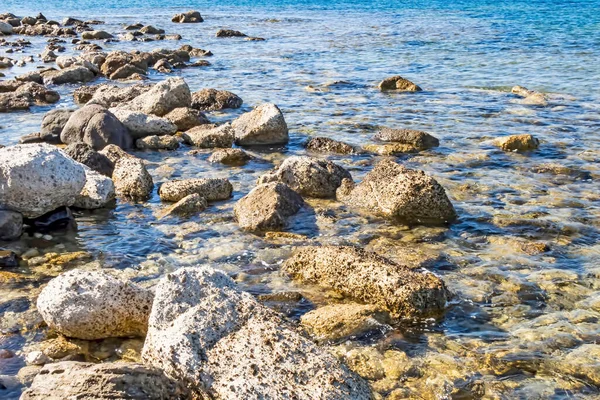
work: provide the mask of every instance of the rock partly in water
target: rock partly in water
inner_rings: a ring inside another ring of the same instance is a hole
[[[189,395],[186,389],[181,385],[171,380],[160,370],[135,363],[116,362],[95,364],[71,361],[62,361],[57,363],[51,363],[44,366],[33,380],[31,387],[24,391],[20,399],[25,400],[103,399],[123,400],[128,399],[162,400],[167,399],[188,399]]]
[[[391,218],[396,218],[404,222],[419,224],[445,224],[456,220],[456,213],[452,204],[448,198],[444,189],[436,180],[421,171],[408,169],[390,160],[382,160],[365,177],[359,184],[355,184],[346,178],[336,192],[337,198],[351,206],[362,209]]]
[[[250,112],[244,114],[232,122],[232,126],[235,132],[235,140],[236,144],[244,146],[259,145],[285,144],[289,141],[288,128],[283,115],[280,110],[275,104],[270,103],[266,103],[257,107]]]
[[[87,103],[100,105],[106,108],[111,108],[130,101],[151,89],[153,85],[137,84],[123,87],[112,85],[102,84],[95,86],[85,86],[76,90],[74,93],[74,99],[79,104],[83,104]]]
[[[89,82],[95,78],[95,74],[89,69],[83,66],[72,66],[67,68],[59,70],[51,70],[43,74],[44,84],[55,85],[71,83],[85,82]]]
[[[177,14],[176,15],[172,17],[172,22],[179,23],[200,23],[204,21],[199,11],[188,11],[188,12]]]
[[[64,127],[75,110],[65,109],[54,109],[45,114],[41,124],[40,133],[40,139],[46,143],[55,144],[61,144],[60,135]]]
[[[273,182],[260,185],[255,188],[249,193],[238,201],[235,206],[234,211],[235,216],[238,223],[242,229],[252,231],[266,231],[281,230],[286,226],[287,218],[297,213],[303,205],[303,200],[301,196],[285,184],[277,182]]]
[[[114,108],[110,110],[119,121],[128,129],[131,136],[134,140],[146,137],[147,136],[174,135],[177,131],[177,126],[166,118],[158,117],[154,115],[145,114],[141,112],[136,112],[124,109]]]
[[[123,148],[130,148],[132,145],[132,139],[126,127],[109,111],[103,107],[98,105],[86,105],[73,113],[61,133],[61,141],[66,144],[81,142],[86,143],[96,150],[102,150],[106,145],[113,144]]]
[[[542,93],[536,91],[530,90],[524,87],[520,86],[514,86],[511,91],[514,94],[518,96],[523,98],[522,104],[532,105],[547,106],[548,104],[548,100],[547,96]]]
[[[192,107],[199,110],[206,111],[214,111],[226,109],[235,109],[240,108],[244,101],[240,97],[233,93],[225,90],[208,89],[204,89],[192,94]]]
[[[195,193],[203,197],[210,202],[212,201],[225,200],[231,197],[233,188],[228,179],[222,178],[200,178],[198,179],[175,180],[163,183],[160,187],[158,192],[160,197],[163,201],[177,202],[181,200],[185,197]]]
[[[378,86],[381,91],[387,91],[392,90],[408,92],[417,92],[422,90],[419,86],[408,80],[400,76],[395,76],[384,79],[380,82]]]
[[[245,164],[253,158],[251,156],[241,149],[233,148],[225,148],[221,149],[218,149],[209,156],[208,161],[212,163],[221,163],[226,165],[237,166],[241,166]]]
[[[320,153],[350,154],[355,154],[361,152],[353,146],[349,144],[339,141],[331,139],[324,137],[314,137],[307,142],[305,146],[307,150]]]
[[[334,290],[349,298],[379,306],[396,318],[410,318],[416,316],[436,315],[443,311],[449,295],[443,281],[435,275],[424,270],[415,270],[403,265],[398,264],[376,254],[353,247],[339,246],[308,246],[299,248],[293,254],[283,265],[282,270],[294,279]]]
[[[210,122],[206,116],[201,112],[193,108],[181,107],[173,110],[163,117],[168,120],[177,126],[177,130],[185,132],[195,127],[206,124],[210,124]]]
[[[500,148],[504,151],[511,152],[525,152],[534,150],[538,148],[539,144],[539,140],[530,134],[523,134],[521,135],[512,135],[494,140],[494,145]]]
[[[62,206],[70,206],[83,188],[86,182],[84,166],[78,163],[65,154],[62,150],[47,144],[27,144],[7,147],[0,149],[0,202],[5,208],[19,212],[29,218],[39,217]]]
[[[86,169],[86,183],[80,194],[78,196],[73,204],[74,207],[85,209],[95,209],[102,208],[112,203],[115,198],[115,188],[113,182],[110,178],[91,169]]]
[[[330,198],[335,197],[337,188],[339,187],[344,179],[352,180],[350,173],[345,169],[330,161],[303,156],[293,156],[288,158],[273,172],[265,174],[258,179],[258,184],[277,181],[285,183],[294,190],[304,196],[319,198]]]
[[[188,216],[200,212],[204,210],[208,207],[208,203],[206,199],[198,194],[196,192],[185,197],[166,209],[163,216],[171,215]]]
[[[69,145],[64,149],[65,153],[78,162],[85,165],[91,169],[108,177],[111,177],[114,169],[114,164],[105,155],[98,152],[86,143],[77,142]]]
[[[21,213],[15,211],[5,210],[0,210],[0,240],[6,240],[6,241],[18,239],[21,236],[23,228],[23,217]]]
[[[433,136],[425,132],[411,129],[401,129],[381,128],[374,138],[377,140],[385,142],[392,142],[404,144],[412,146],[417,150],[425,150],[439,146],[439,140]]]
[[[184,133],[182,137],[185,143],[200,148],[227,148],[232,146],[234,142],[234,131],[230,124],[226,124],[216,127],[209,125],[201,125],[191,129]]]
[[[194,394],[202,398],[241,399],[278,399],[282,398],[336,400],[348,399],[361,400],[370,399],[370,390],[366,382],[350,371],[334,357],[294,331],[292,327],[273,311],[258,303],[251,295],[238,290],[232,280],[222,273],[206,266],[184,268],[166,276],[158,285],[149,324],[149,329],[142,355],[144,363],[164,370],[166,374],[187,384]]]
[[[151,89],[119,107],[133,111],[137,111],[147,114],[153,114],[159,116],[163,116],[177,108],[191,106],[191,94],[188,86],[182,78],[170,78],[162,82],[156,84]]]
[[[87,40],[99,40],[110,39],[114,37],[113,35],[105,31],[97,30],[93,30],[91,31],[86,31],[82,32],[82,39]]]
[[[216,33],[216,37],[222,38],[227,37],[246,37],[247,35],[239,31],[228,29],[221,29]]]
[[[142,160],[132,157],[122,157],[116,162],[112,178],[114,183],[117,195],[136,200],[145,200],[149,198],[152,192],[154,184],[151,176],[148,172]]]

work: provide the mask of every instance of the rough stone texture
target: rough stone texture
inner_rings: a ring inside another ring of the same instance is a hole
[[[4,268],[14,268],[18,267],[18,260],[17,255],[13,251],[7,250],[0,250],[0,271]],[[0,352],[0,359],[8,358],[5,356],[8,355],[3,348]],[[0,228],[3,228],[2,222],[3,223],[2,219],[4,218],[2,214],[4,212],[0,209]],[[6,234],[7,233],[0,230],[0,235]],[[0,236],[0,240],[5,240]]]
[[[211,155],[208,159],[209,162],[214,163],[220,163],[228,165],[236,166],[240,166],[245,164],[253,158],[241,149],[227,148],[222,149],[218,149],[214,152]]]
[[[26,97],[17,95],[14,93],[0,93],[0,112],[4,113],[5,112],[20,111],[25,110],[29,110],[30,106],[30,100]]]
[[[72,66],[64,69],[49,71],[43,74],[44,84],[62,84],[82,82],[87,82],[93,80],[95,77],[94,73],[89,69],[83,66]]]
[[[344,399],[365,400],[370,398],[370,390],[367,384],[331,355],[297,333],[280,317],[273,311],[259,304],[251,295],[239,291],[231,279],[222,273],[206,266],[195,268],[184,268],[166,276],[158,285],[149,324],[149,329],[142,355],[145,363],[164,370],[166,374],[185,383],[197,394],[207,393],[213,399],[258,399],[339,400]]]
[[[204,89],[192,94],[192,107],[199,110],[206,111],[214,111],[226,109],[235,109],[240,108],[244,101],[240,97],[233,93],[225,90],[208,89]]]
[[[54,109],[45,114],[41,124],[40,133],[40,138],[45,142],[55,144],[61,143],[60,139],[60,135],[64,127],[75,110],[63,109]]]
[[[178,14],[172,17],[172,22],[179,23],[199,23],[204,21],[201,15],[198,11],[189,11],[184,13]]]
[[[83,166],[70,158],[61,150],[53,146],[45,144],[28,144],[7,147],[0,149],[0,203],[4,207],[21,213],[28,218],[38,217],[59,207],[72,205],[76,197],[85,185],[85,170]]]
[[[172,136],[148,136],[143,138],[136,141],[136,148],[143,150],[176,150],[179,146],[179,142],[176,137]]]
[[[86,31],[82,32],[82,39],[87,40],[101,40],[113,38],[113,35],[105,31],[97,30],[93,31]]]
[[[23,218],[21,213],[13,211],[7,210],[0,210],[0,240],[15,240],[19,238],[22,234],[23,222]]]
[[[177,202],[191,194],[196,193],[210,201],[224,200],[230,198],[232,194],[233,188],[228,179],[222,178],[200,178],[198,179],[174,180],[163,183],[160,187],[158,192],[160,197],[163,201]]]
[[[152,305],[153,297],[152,292],[129,282],[121,281],[102,271],[91,271],[75,269],[64,273],[51,280],[41,292],[37,301],[37,309],[49,327],[68,337],[91,340],[115,337],[143,336],[146,332],[148,319]]]
[[[258,184],[269,182],[279,181],[285,183],[297,192],[304,196],[320,198],[330,198],[335,197],[337,188],[339,187],[344,179],[352,179],[350,173],[343,168],[329,161],[303,156],[293,156],[288,158],[273,172],[265,174],[258,179]]]
[[[411,92],[417,92],[423,90],[419,86],[408,80],[399,76],[394,76],[385,79],[379,83],[378,88],[383,91],[392,90]]]
[[[246,37],[247,35],[239,31],[227,29],[221,29],[216,33],[216,37],[221,37],[219,38],[228,37]]]
[[[138,112],[131,111],[124,109],[114,108],[110,110],[115,116],[128,130],[133,139],[143,138],[147,136],[164,135],[171,135],[177,133],[177,126],[167,119]]]
[[[443,310],[448,297],[448,292],[442,280],[435,275],[424,270],[415,270],[393,262],[376,254],[352,247],[338,246],[308,246],[299,248],[293,254],[283,265],[282,270],[293,278],[302,282],[311,283],[334,290],[347,297],[369,304],[377,305],[388,311],[396,318],[407,318],[418,316],[435,315]]]
[[[92,95],[80,96],[79,97],[78,103],[98,104],[106,108],[111,108],[130,101],[151,89],[153,85],[138,84],[122,87],[111,85],[103,84],[92,87],[86,87],[91,94]]]
[[[150,400],[181,399],[188,398],[187,390],[180,385],[166,377],[162,371],[139,364],[121,362],[96,364],[71,361],[60,361],[62,362],[48,364],[42,368],[34,379],[30,388],[23,392],[20,400],[36,400],[95,399],[110,400],[123,399]]]
[[[208,203],[206,199],[198,194],[196,192],[185,197],[176,203],[169,207],[165,211],[164,215],[171,215],[173,214],[182,216],[186,216],[194,214],[200,212],[204,210],[208,207]]]
[[[86,143],[96,150],[100,150],[109,144],[114,144],[122,148],[130,148],[132,144],[132,139],[127,129],[111,112],[99,105],[87,105],[74,112],[63,129],[61,135],[61,141],[66,144],[78,142]]]
[[[325,153],[348,154],[354,154],[360,152],[354,147],[346,143],[323,137],[314,137],[309,140],[305,145],[306,149],[314,152]]]
[[[103,149],[99,153],[104,156],[110,161],[112,170],[114,171],[114,166],[119,160],[123,158],[134,157],[119,147],[115,145],[108,145]],[[112,172],[110,176],[112,177]]]
[[[364,334],[374,329],[382,329],[389,320],[389,315],[378,306],[352,303],[350,304],[338,304],[328,305],[309,312],[301,317],[301,325],[316,339],[322,341],[335,341]]]
[[[28,99],[31,104],[38,104],[42,105],[49,104],[54,104],[60,100],[60,96],[58,92],[51,90],[40,84],[33,82],[24,82],[26,83],[21,83],[19,87],[15,90],[14,94]]]
[[[209,125],[200,125],[184,133],[182,137],[185,143],[200,148],[223,148],[232,147],[234,140],[234,131],[229,123],[216,127]]]
[[[287,143],[289,139],[287,125],[283,115],[280,110],[275,104],[269,103],[265,103],[251,111],[242,115],[232,122],[232,126],[235,132],[235,142],[239,145],[260,145],[283,144]]]
[[[362,150],[368,153],[371,153],[383,156],[391,156],[408,153],[416,153],[420,151],[419,149],[412,145],[403,143],[391,142],[393,143],[375,144],[366,144],[362,146]]]
[[[101,208],[112,202],[115,198],[115,188],[113,182],[110,178],[91,169],[86,169],[86,183],[80,194],[77,197],[73,205],[75,207],[85,209],[94,209]]]
[[[377,140],[387,142],[395,142],[410,145],[419,150],[425,150],[430,148],[439,146],[439,140],[433,136],[425,132],[411,129],[401,129],[381,128],[374,138]]]
[[[191,94],[188,86],[182,78],[170,78],[155,85],[148,91],[138,96],[132,100],[119,107],[134,111],[138,111],[147,114],[153,114],[159,116],[164,116],[174,109],[182,107],[190,107],[191,103]]]
[[[73,143],[64,148],[65,153],[78,162],[85,165],[91,169],[100,173],[108,177],[111,177],[114,169],[114,163],[103,154],[96,151],[90,146],[84,143]]]
[[[362,182],[356,185],[349,180],[344,180],[342,184],[337,191],[337,198],[353,207],[364,209],[391,218],[396,218],[408,223],[435,224],[443,224],[451,222],[456,218],[456,213],[452,204],[448,198],[444,189],[436,180],[421,171],[408,169],[390,160],[382,160],[365,177]]]
[[[285,227],[287,218],[298,212],[304,203],[302,197],[285,184],[277,182],[273,182],[260,185],[255,188],[249,193],[238,201],[234,208],[234,213],[239,225],[243,229],[251,231],[279,230]]]
[[[507,152],[511,151],[522,152],[531,151],[537,149],[539,145],[539,140],[533,136],[529,134],[523,134],[521,135],[513,135],[505,137],[499,138],[494,141],[494,145],[501,148],[502,150]]]
[[[116,162],[112,178],[115,186],[116,193],[121,196],[127,197],[136,200],[145,200],[150,197],[154,184],[151,176],[148,172],[142,160],[131,157],[123,157]]]
[[[177,131],[187,131],[195,127],[200,125],[209,124],[210,122],[204,114],[196,109],[184,107],[180,107],[173,110],[163,117],[168,120],[177,126]]]

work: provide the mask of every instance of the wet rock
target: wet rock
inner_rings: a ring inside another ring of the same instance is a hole
[[[140,80],[140,76],[144,76],[147,72],[145,70],[134,65],[126,64],[115,71],[108,77],[112,80]]]
[[[132,144],[132,139],[127,129],[110,111],[99,105],[86,105],[73,113],[61,133],[61,141],[66,144],[78,142],[83,142],[89,145],[96,150],[100,150],[109,144],[114,144],[122,148],[130,148]]]
[[[102,271],[88,271],[76,269],[64,273],[51,280],[41,292],[37,300],[37,308],[49,327],[68,337],[91,340],[113,337],[144,336],[146,332],[148,319],[153,299],[152,292],[129,282],[121,281]]]
[[[198,11],[189,11],[184,13],[178,14],[172,17],[172,22],[179,23],[200,23],[204,21],[201,15]]]
[[[216,33],[216,37],[222,38],[227,37],[246,37],[247,35],[239,31],[227,29],[221,29]]]
[[[185,51],[192,57],[203,57],[212,56],[213,54],[212,52],[208,50],[204,50],[199,48],[195,48],[189,45],[183,45],[180,50]]]
[[[314,152],[325,153],[348,154],[355,154],[359,152],[359,151],[349,144],[324,137],[314,137],[309,140],[305,145],[306,149]]]
[[[71,361],[63,361],[61,362],[48,364],[41,369],[39,373],[34,379],[30,388],[23,392],[20,400],[42,400],[85,399],[89,398],[102,399],[143,399],[154,400],[188,398],[187,391],[177,383],[166,377],[162,371],[139,364],[122,362],[94,364]]]
[[[30,106],[30,102],[28,98],[10,93],[2,93],[0,96],[0,112],[4,113],[5,112],[20,111],[25,110],[29,110]]]
[[[39,84],[43,84],[43,78],[39,71],[32,71],[25,73],[15,77],[16,82],[17,81],[24,82],[34,82]]]
[[[17,255],[13,251],[5,250],[0,250],[0,270],[6,268],[14,268],[18,266],[18,262]],[[5,357],[6,353],[1,350],[0,351],[0,359],[9,358],[11,357]],[[5,212],[0,210],[0,228],[3,228],[2,221],[3,216],[2,213]],[[6,235],[6,233],[0,230],[0,235]],[[0,236],[0,240],[7,240],[2,238],[2,236]]]
[[[162,201],[177,202],[187,196],[196,193],[203,197],[209,202],[221,200],[225,200],[231,197],[233,188],[228,179],[222,178],[201,178],[197,179],[174,180],[163,183],[160,187],[158,193]]]
[[[195,109],[191,108],[184,107],[180,107],[173,110],[168,113],[163,117],[170,121],[177,126],[177,131],[187,131],[195,127],[200,125],[209,124],[210,122],[206,116],[201,112]]]
[[[32,351],[26,355],[26,363],[29,365],[33,365],[40,366],[50,362],[52,361],[44,354],[40,351]]]
[[[366,175],[362,182],[357,184],[345,179],[336,194],[338,199],[353,207],[362,209],[391,218],[396,218],[409,223],[432,224],[443,224],[451,222],[456,219],[456,213],[452,204],[448,198],[444,189],[436,180],[421,171],[408,169],[390,160],[383,160],[376,165],[373,170]]]
[[[65,206],[61,206],[51,211],[46,213],[41,216],[29,219],[28,218],[24,219],[24,224],[29,226],[35,231],[39,233],[44,233],[56,230],[64,229],[70,225],[74,220],[73,214],[69,208]]]
[[[423,90],[419,86],[408,80],[399,76],[394,76],[385,79],[379,83],[378,87],[382,91],[395,90],[399,91],[412,92],[417,92]]]
[[[382,329],[389,321],[389,317],[387,313],[377,306],[352,303],[350,304],[337,304],[325,306],[309,312],[301,317],[301,324],[312,336],[321,341],[335,341],[364,334],[375,329]]]
[[[260,37],[246,37],[245,40],[248,41],[265,41],[265,39]]]
[[[80,194],[78,195],[73,204],[74,207],[85,209],[95,209],[102,208],[112,203],[115,198],[115,188],[113,182],[110,178],[91,169],[86,169],[86,183]]]
[[[320,198],[330,198],[335,197],[337,188],[339,187],[344,179],[353,179],[348,171],[332,162],[304,156],[293,156],[288,158],[273,172],[265,174],[258,179],[259,184],[270,182],[279,181],[285,183],[297,192],[304,196]]]
[[[504,151],[509,151],[522,152],[531,151],[537,149],[539,145],[539,140],[533,136],[529,134],[524,134],[520,135],[513,135],[505,137],[499,138],[494,141],[494,145],[501,148]]]
[[[146,169],[142,160],[131,157],[123,157],[116,162],[114,171],[112,176],[116,191],[118,195],[137,200],[145,200],[150,197],[154,184],[151,176]]]
[[[408,153],[415,153],[420,151],[412,145],[401,143],[388,143],[384,144],[366,144],[361,147],[364,152],[385,156],[393,156]]]
[[[179,146],[179,142],[176,137],[170,136],[148,136],[143,138],[136,141],[136,148],[144,150],[144,149],[151,150],[176,150]]]
[[[309,246],[298,248],[290,258],[284,262],[282,270],[293,278],[302,282],[317,284],[322,287],[334,290],[347,297],[369,304],[377,305],[388,311],[395,318],[409,318],[413,316],[423,316],[439,314],[444,308],[448,297],[448,292],[442,280],[433,274],[425,271],[417,271],[391,261],[374,253],[364,251],[353,247],[335,246]]]
[[[171,215],[188,216],[200,212],[204,210],[208,207],[208,203],[206,199],[198,194],[194,193],[189,195],[178,201],[178,202],[167,208],[164,215]]]
[[[145,26],[140,29],[140,32],[151,35],[158,34],[163,34],[166,32],[162,29],[156,28],[154,26],[148,25],[149,26]]]
[[[79,101],[75,100],[80,104],[82,103],[97,104],[107,108],[117,107],[118,105],[132,100],[140,95],[149,91],[152,87],[152,85],[139,84],[123,87],[102,84],[89,89],[94,91],[91,96],[87,95],[84,97],[79,95]]]
[[[114,164],[104,155],[96,151],[89,145],[81,142],[77,142],[69,145],[64,149],[65,153],[78,162],[85,165],[91,169],[99,173],[108,177],[111,177],[114,169]]]
[[[133,156],[123,150],[119,147],[115,145],[108,145],[103,149],[99,153],[104,156],[111,162],[111,167],[114,171],[114,166],[120,159],[125,158],[132,158]]]
[[[18,212],[7,210],[0,210],[0,240],[15,240],[19,238],[22,233],[23,223],[23,219],[22,214]]]
[[[417,150],[424,150],[439,146],[439,140],[433,136],[425,132],[411,129],[401,129],[381,128],[374,138],[377,140],[385,142],[394,142],[413,146]]]
[[[251,295],[239,291],[231,280],[222,273],[205,266],[194,268],[183,268],[161,280],[158,286],[149,324],[149,329],[142,355],[145,363],[164,370],[166,374],[182,381],[198,396],[218,398],[245,398],[350,399],[361,400],[370,398],[370,391],[367,384],[351,372],[332,356],[297,333],[273,311],[259,304]]]
[[[94,73],[87,68],[82,66],[74,66],[59,70],[53,70],[43,73],[44,84],[62,84],[82,82],[87,82],[93,80],[95,77]]]
[[[228,165],[237,166],[241,166],[246,164],[252,157],[241,149],[227,148],[222,149],[218,149],[209,156],[208,161],[212,163],[220,163]]]
[[[4,207],[22,213],[25,217],[32,218],[38,217],[61,206],[70,206],[85,184],[85,171],[83,166],[70,158],[62,151],[53,146],[45,144],[14,145],[0,149],[0,196]]]
[[[511,90],[512,93],[518,96],[523,98],[523,104],[546,106],[548,105],[547,97],[542,93],[531,90],[521,86],[514,86]]]
[[[0,22],[0,33],[4,35],[12,35],[13,31],[13,26],[8,23],[1,21]]]
[[[30,103],[41,104],[52,104],[58,102],[61,96],[56,91],[48,89],[44,86],[34,82],[25,82],[20,85],[14,92],[17,96],[22,96],[29,99]]]
[[[235,109],[240,108],[244,101],[240,97],[233,93],[225,90],[208,89],[204,89],[192,94],[192,107],[199,110],[206,111],[214,111],[226,109]]]
[[[130,134],[133,139],[143,138],[147,136],[162,135],[171,135],[177,133],[177,126],[167,119],[151,115],[145,114],[141,112],[136,112],[125,109],[114,108],[110,110],[119,121],[128,129]]]
[[[244,114],[232,122],[232,126],[235,131],[235,143],[243,146],[260,145],[285,144],[289,141],[288,128],[282,113],[276,105],[271,103],[266,103],[259,106],[252,111]]]
[[[226,124],[216,127],[209,125],[201,125],[191,129],[184,133],[182,137],[185,143],[200,148],[223,148],[232,147],[234,140],[234,131],[230,124]]]
[[[273,182],[260,185],[255,188],[249,193],[238,201],[235,206],[234,211],[235,216],[239,225],[242,229],[251,231],[280,230],[286,226],[287,218],[297,213],[303,205],[302,197],[288,186],[278,182]]]
[[[60,135],[64,127],[72,114],[73,114],[74,110],[66,109],[54,109],[45,114],[41,124],[40,133],[40,139],[46,143],[57,144],[61,143]]]
[[[83,40],[99,40],[110,39],[114,37],[113,35],[105,31],[98,30],[96,31],[86,31],[82,32],[81,36]]]
[[[69,17],[65,17],[62,22],[62,26],[83,25],[85,21],[81,21],[81,20]]]
[[[191,94],[188,86],[182,78],[170,78],[155,85],[151,89],[119,107],[133,111],[137,111],[147,114],[153,114],[159,116],[164,116],[174,109],[182,107],[190,107],[191,103]]]

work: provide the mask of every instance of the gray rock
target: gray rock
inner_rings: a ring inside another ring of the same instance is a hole
[[[0,33],[4,35],[12,35],[13,31],[13,26],[8,23],[1,21],[0,22]]]
[[[413,92],[423,91],[419,86],[408,80],[400,76],[394,76],[385,79],[379,83],[378,87],[382,91],[394,90],[398,91]]]
[[[381,128],[374,138],[379,141],[400,143],[413,146],[417,150],[424,150],[439,146],[439,140],[433,136],[425,132],[411,129],[401,129]]]
[[[113,180],[117,194],[124,197],[136,200],[145,200],[149,198],[153,189],[153,181],[151,176],[146,169],[142,160],[131,157],[123,157],[116,162],[113,174]]]
[[[173,214],[181,216],[188,216],[200,212],[204,210],[208,207],[208,203],[206,199],[198,194],[196,192],[185,197],[179,201],[167,208],[164,214],[164,216]]]
[[[0,210],[0,240],[15,240],[19,238],[22,234],[23,222],[23,218],[21,213],[13,211],[7,210]]]
[[[67,68],[59,70],[53,70],[43,73],[43,79],[45,84],[62,84],[84,82],[88,82],[94,79],[95,77],[94,73],[89,69],[83,66],[72,66]]]
[[[121,87],[112,85],[103,84],[94,87],[93,92],[85,102],[89,102],[89,104],[97,104],[107,108],[111,108],[127,102],[148,91],[152,88],[152,85],[137,84],[125,87]]]
[[[111,177],[114,169],[114,164],[104,155],[94,150],[92,147],[85,143],[77,142],[69,145],[64,149],[65,153],[78,162],[85,165],[91,169],[99,173],[108,177]]]
[[[246,37],[247,35],[239,31],[227,29],[221,29],[216,33],[216,37],[222,38],[227,37]]]
[[[102,271],[92,271],[75,269],[64,273],[51,280],[41,292],[37,300],[37,308],[44,320],[50,328],[68,337],[90,340],[102,339],[112,337],[145,336],[147,329],[147,324],[153,300],[153,293],[130,282],[121,281]]]
[[[145,114],[141,112],[136,112],[124,109],[114,108],[109,110],[118,118],[128,130],[133,139],[143,138],[149,136],[171,135],[177,133],[177,126],[167,119],[151,115]]]
[[[191,129],[184,133],[182,137],[185,143],[200,148],[223,148],[232,147],[234,140],[234,132],[230,124],[225,124],[217,127],[210,125],[201,125]]]
[[[54,109],[45,114],[41,124],[40,133],[40,139],[46,143],[57,144],[61,143],[60,135],[64,127],[75,110],[65,109]]]
[[[191,106],[196,109],[204,111],[214,111],[226,109],[235,109],[240,108],[244,101],[240,97],[233,93],[225,90],[208,89],[204,89],[192,94],[192,101]]]
[[[171,380],[160,370],[134,363],[114,362],[96,364],[71,361],[62,361],[45,365],[33,380],[31,387],[24,391],[20,399],[25,400],[106,399],[119,400],[143,399],[150,400],[179,399],[188,399],[189,395],[186,389],[177,383]]]
[[[62,150],[47,144],[27,144],[7,147],[0,149],[0,202],[5,208],[19,212],[28,218],[35,218],[54,210],[62,206],[71,206],[85,184],[85,167],[68,157]]]
[[[80,194],[78,195],[73,204],[74,207],[85,209],[95,209],[102,208],[112,203],[115,198],[115,188],[112,180],[108,177],[88,168],[86,171],[86,183]]]
[[[418,224],[445,224],[456,220],[456,213],[452,204],[448,198],[444,189],[436,180],[421,171],[408,169],[390,160],[383,160],[376,165],[373,170],[366,175],[362,182],[356,185],[349,180],[344,180],[336,194],[338,199],[351,206],[388,217],[398,219],[405,223]]]
[[[198,110],[191,108],[181,107],[173,110],[163,117],[167,119],[177,126],[178,131],[187,131],[197,126],[206,124],[210,124],[210,122],[206,116]]]
[[[245,164],[253,158],[244,151],[240,149],[235,148],[224,148],[222,149],[218,149],[209,156],[208,161],[212,163],[220,163],[228,165],[237,166],[241,166]]]
[[[349,144],[324,137],[314,137],[309,140],[306,144],[306,149],[310,151],[321,153],[350,154],[355,154],[361,152],[353,146]]]
[[[132,144],[132,139],[127,129],[111,112],[99,105],[86,105],[72,114],[64,128],[61,134],[61,141],[66,144],[78,142],[82,142],[86,143],[95,149],[100,150],[109,144],[114,144],[122,148],[130,148]]]
[[[235,140],[236,144],[244,146],[255,145],[261,145],[284,144],[289,141],[288,128],[282,113],[276,105],[271,103],[267,103],[259,106],[252,111],[244,114],[232,122],[232,126],[235,132]]]
[[[152,35],[163,34],[166,32],[162,29],[156,28],[154,26],[148,25],[141,28],[140,31],[141,32],[145,34]]]
[[[249,193],[238,201],[234,208],[234,213],[240,227],[245,230],[254,231],[266,231],[281,230],[286,226],[287,218],[297,213],[304,203],[302,197],[285,184],[277,182],[273,182],[260,185],[255,188]]]
[[[60,100],[60,96],[57,91],[50,90],[44,86],[40,84],[33,82],[24,82],[16,89],[14,93],[21,96],[28,98],[31,104],[39,104],[43,105],[56,103]]]
[[[18,260],[17,255],[13,251],[7,250],[0,250],[0,270],[7,268],[14,268],[18,267]],[[2,348],[0,351],[0,359],[11,358],[15,355]],[[0,210],[0,228],[3,228],[3,220],[4,216],[1,214],[5,211]],[[7,235],[6,232],[0,230],[0,235]],[[4,239],[0,236],[0,240],[12,240],[17,238]]]
[[[119,107],[133,111],[138,111],[147,114],[153,114],[159,116],[164,116],[174,109],[182,107],[190,107],[191,103],[191,94],[188,86],[182,78],[170,78],[162,82],[156,84],[151,89]]]
[[[299,334],[273,311],[259,304],[250,294],[241,292],[226,275],[206,266],[184,268],[168,275],[158,284],[142,356],[145,363],[164,370],[166,374],[185,383],[199,398],[238,399],[273,399],[292,398],[302,400],[317,399],[326,400],[341,399],[370,400],[370,390],[366,382],[353,373],[330,354]]]
[[[81,35],[83,40],[101,40],[113,38],[114,36],[109,33],[105,31],[98,30],[96,31],[83,31]]]
[[[170,136],[148,136],[143,138],[136,141],[136,148],[144,150],[176,150],[179,146],[179,142],[176,137]]]
[[[448,296],[448,292],[442,280],[435,275],[424,270],[415,270],[403,265],[398,264],[376,254],[352,247],[338,246],[309,246],[298,248],[289,259],[284,262],[282,270],[296,280],[321,286],[335,291],[349,298],[369,304],[377,305],[388,311],[396,318],[406,318],[439,314],[445,307]]]
[[[342,167],[329,161],[303,156],[293,156],[288,158],[273,172],[265,174],[258,179],[259,184],[270,182],[279,181],[285,183],[297,192],[304,196],[320,198],[330,198],[335,197],[337,188],[339,187],[344,179],[352,180],[350,173]]]
[[[225,200],[231,197],[233,188],[228,179],[222,178],[200,178],[196,179],[175,180],[166,182],[161,185],[158,192],[160,198],[164,201],[177,202],[191,194],[196,193],[203,197],[209,202],[221,200]]]
[[[204,21],[201,15],[198,11],[189,11],[184,13],[178,14],[172,17],[172,22],[179,23],[200,23]]]

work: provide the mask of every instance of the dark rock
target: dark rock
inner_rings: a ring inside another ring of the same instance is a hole
[[[361,152],[349,144],[324,137],[314,137],[309,140],[306,144],[306,149],[314,152],[325,153],[348,154],[355,154]]]
[[[374,138],[379,141],[400,143],[413,146],[417,150],[425,150],[430,148],[439,146],[439,140],[433,136],[425,132],[411,129],[401,129],[381,128]]]
[[[23,218],[20,212],[5,210],[0,210],[0,240],[15,240],[19,238],[22,234],[23,222]]]
[[[213,111],[227,109],[229,108],[234,109],[240,108],[244,101],[240,97],[233,93],[225,90],[207,89],[192,93],[192,108],[204,111]]]
[[[42,232],[49,232],[66,228],[75,220],[71,211],[68,207],[60,207],[57,209],[47,213],[39,217],[31,219],[24,219],[24,224],[28,226],[35,231]]]
[[[12,251],[4,250],[0,250],[0,270],[6,268],[14,268],[18,266],[18,261],[16,253]],[[1,356],[0,359],[2,358]]]
[[[96,151],[86,143],[77,142],[69,145],[63,149],[65,153],[75,160],[85,165],[91,169],[98,172],[103,175],[110,177],[112,177],[114,165],[106,156]]]
[[[225,37],[246,37],[247,35],[239,31],[226,29],[221,29],[216,33],[216,37],[222,38]]]
[[[72,114],[64,128],[61,134],[61,141],[66,144],[81,142],[86,143],[96,150],[100,150],[109,144],[114,144],[122,148],[130,148],[132,145],[132,139],[127,129],[112,113],[103,107],[98,105],[86,105]]]
[[[40,139],[46,143],[57,144],[61,143],[60,135],[64,127],[75,110],[63,109],[54,109],[45,114],[41,124],[40,133]]]
[[[387,78],[380,82],[378,86],[381,91],[395,90],[399,91],[414,92],[423,91],[420,87],[412,82],[400,76],[392,76],[394,77]]]

